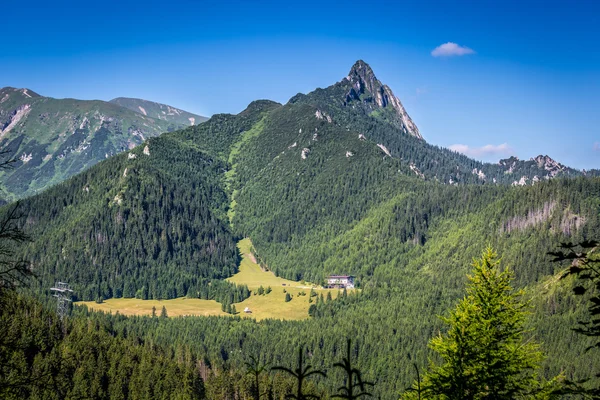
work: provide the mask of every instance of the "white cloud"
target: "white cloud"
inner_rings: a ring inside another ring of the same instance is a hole
[[[593,145],[593,150],[596,151],[600,151],[600,142],[595,142]]]
[[[476,52],[470,48],[465,46],[461,46],[455,43],[451,42],[447,42],[435,48],[431,53],[432,56],[437,57],[464,56],[463,55],[473,54]]]
[[[427,87],[417,87],[415,92],[416,92],[417,97],[428,93],[429,91]]]
[[[456,144],[449,146],[449,149],[459,153],[461,153],[471,157],[479,158],[484,157],[495,155],[507,155],[514,151],[506,142],[502,144],[496,145],[488,144],[484,146],[480,147],[471,147],[467,145],[461,144]]]

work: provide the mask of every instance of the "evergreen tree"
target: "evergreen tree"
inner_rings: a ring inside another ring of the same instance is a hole
[[[154,305],[152,308],[152,314],[151,314],[153,318],[157,316],[156,312],[156,308]]]
[[[338,388],[339,394],[332,396],[332,398],[337,398],[349,400],[356,400],[365,397],[372,397],[371,393],[367,392],[366,387],[375,385],[371,382],[363,381],[361,371],[352,364],[352,357],[351,340],[347,338],[347,346],[346,357],[342,358],[342,362],[335,363],[334,366],[343,370],[345,374],[345,378],[344,379],[345,385]]]
[[[281,366],[273,367],[272,370],[277,370],[285,372],[292,376],[296,381],[296,389],[294,394],[290,394],[285,398],[297,400],[320,399],[316,395],[304,393],[304,383],[307,379],[309,377],[313,375],[319,375],[326,378],[327,376],[324,371],[313,369],[312,365],[304,365],[303,356],[304,350],[304,346],[300,346],[298,353],[297,366],[294,370]]]
[[[595,352],[600,350],[600,308],[600,259],[597,252],[600,245],[599,241],[585,241],[577,244],[567,243],[560,244],[561,251],[548,253],[553,256],[555,262],[569,262],[570,264],[563,274],[562,279],[573,275],[577,280],[577,285],[573,287],[573,293],[578,296],[587,296],[589,301],[587,311],[589,315],[586,321],[579,321],[579,326],[573,329],[577,333],[589,337],[593,340],[592,345],[585,350]],[[559,394],[583,394],[595,399],[600,399],[600,373],[596,373],[595,380],[586,379],[580,382],[570,382],[570,386],[565,388]],[[586,387],[586,382],[590,387]]]
[[[288,302],[292,300],[292,299],[289,293],[286,293],[285,300],[285,302]]]
[[[525,326],[527,311],[527,303],[522,300],[523,291],[514,291],[511,285],[513,274],[509,269],[500,270],[497,254],[489,247],[482,255],[481,259],[473,261],[473,270],[467,290],[467,294],[449,315],[441,319],[450,326],[448,332],[432,339],[429,346],[444,360],[442,365],[433,365],[423,379],[424,398],[441,399],[513,399],[529,393],[532,387],[539,386],[534,373],[543,357],[537,344],[525,338]],[[406,398],[414,398],[414,392],[406,393]]]
[[[260,389],[260,378],[263,372],[267,372],[268,364],[261,364],[254,356],[250,356],[250,362],[245,362],[246,368],[247,366],[246,373],[247,375],[251,375],[254,379],[250,388],[251,395],[254,400],[259,400],[263,394],[267,396],[268,392],[262,393]]]
[[[166,318],[168,317],[167,310],[165,306],[163,306],[161,312],[160,317],[162,318]]]

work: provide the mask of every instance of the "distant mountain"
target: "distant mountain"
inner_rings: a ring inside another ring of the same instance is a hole
[[[119,97],[109,101],[141,114],[164,121],[179,124],[183,126],[196,125],[207,120],[209,118],[195,114],[167,105],[146,100],[134,98]]]
[[[117,104],[94,100],[57,99],[41,96],[31,90],[7,87],[0,89],[0,149],[7,150],[10,156],[19,159],[10,170],[0,172],[0,177],[3,183],[0,199],[11,200],[31,195],[65,179],[106,158],[134,147],[148,138],[189,125],[189,120],[185,124],[150,117],[130,110]]]

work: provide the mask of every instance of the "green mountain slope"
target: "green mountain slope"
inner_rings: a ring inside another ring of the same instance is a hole
[[[315,367],[328,367],[336,360],[348,336],[360,350],[358,363],[377,383],[375,393],[385,399],[393,399],[413,381],[411,358],[425,367],[428,354],[426,343],[441,326],[438,318],[462,296],[472,258],[491,243],[516,272],[516,285],[528,289],[533,303],[532,334],[546,346],[545,374],[549,378],[563,369],[569,378],[579,378],[600,367],[599,362],[580,359],[587,344],[569,331],[579,316],[581,301],[569,297],[570,282],[554,280],[559,270],[545,255],[562,241],[600,238],[600,178],[587,177],[575,170],[561,171],[532,185],[512,186],[517,165],[529,174],[549,174],[548,160],[521,162],[509,160],[514,172],[506,174],[506,166],[483,164],[426,143],[387,87],[379,82],[365,63],[357,62],[346,79],[330,87],[294,97],[287,105],[258,100],[238,115],[216,115],[207,122],[155,138],[125,154],[113,157],[45,192],[23,201],[24,226],[35,238],[24,250],[41,278],[41,289],[56,279],[67,280],[82,298],[131,296],[159,298],[193,294],[210,286],[220,286],[221,279],[234,273],[237,257],[234,244],[237,237],[251,237],[259,260],[286,278],[320,281],[330,273],[356,274],[361,293],[315,304],[313,318],[302,322],[267,321],[262,323],[228,318],[195,318],[171,319],[156,327],[143,318],[118,318],[114,321],[123,331],[136,333],[154,342],[189,346],[216,369],[242,368],[249,355],[260,355],[264,361],[291,366],[298,344],[304,343]],[[223,297],[243,296],[239,289],[223,285]],[[338,385],[322,382],[318,385],[327,391]],[[341,377],[331,370],[332,379]]]
[[[196,125],[209,119],[171,106],[142,99],[120,97],[109,101],[111,103],[116,104],[141,114],[147,116],[160,120],[184,126],[189,125]]]
[[[227,196],[221,187],[223,163],[173,138],[156,138],[150,140],[143,146],[105,161],[41,194],[22,201],[22,211],[28,216],[25,228],[36,239],[23,249],[32,261],[32,266],[41,278],[39,285],[44,289],[57,278],[72,282],[78,298],[90,300],[105,297],[173,298],[196,292],[214,279],[223,279],[235,273],[238,260],[235,241],[226,223]]]
[[[9,155],[18,159],[13,169],[0,173],[4,185],[0,198],[8,201],[34,194],[75,174],[102,160],[126,150],[131,149],[148,138],[156,136],[163,132],[175,130],[184,126],[178,123],[160,120],[141,115],[118,105],[100,101],[86,101],[70,99],[55,99],[41,96],[27,89],[3,88],[0,92],[0,147],[8,151]]]

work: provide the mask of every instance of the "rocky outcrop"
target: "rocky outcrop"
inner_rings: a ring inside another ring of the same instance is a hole
[[[418,129],[406,111],[401,102],[394,94],[388,86],[381,83],[375,76],[370,66],[360,59],[354,65],[345,79],[349,82],[351,86],[345,97],[346,104],[355,101],[372,103],[374,109],[390,107],[398,120],[400,127],[405,133],[421,139],[423,139]]]
[[[554,160],[550,157],[546,155],[539,155],[536,157],[531,159],[530,161],[534,161],[537,164],[538,168],[543,169],[548,172],[549,177],[554,177],[561,172],[565,170],[566,167]]]
[[[2,138],[5,134],[9,132],[25,117],[30,113],[31,107],[29,104],[23,104],[16,109],[9,115],[7,119],[0,127],[0,138]]]

